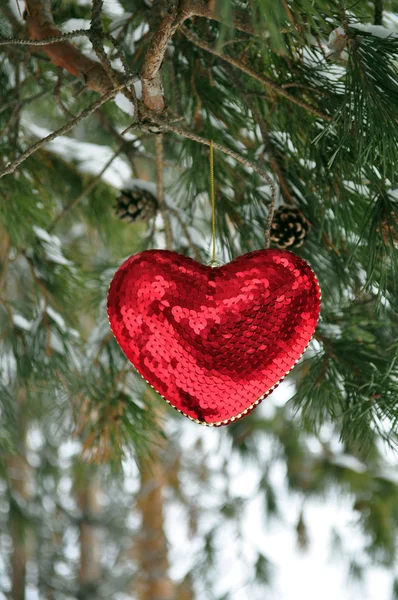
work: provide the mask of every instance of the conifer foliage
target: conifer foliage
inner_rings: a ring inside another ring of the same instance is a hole
[[[398,444],[398,187],[398,1],[252,0],[78,0],[3,0],[0,13],[0,596],[23,600],[31,588],[44,598],[126,598],[149,599],[235,598],[233,590],[217,585],[224,528],[229,530],[239,554],[247,543],[239,524],[250,499],[229,490],[229,464],[250,464],[260,474],[255,492],[265,508],[265,520],[281,517],[272,472],[285,465],[288,493],[300,500],[296,528],[300,547],[308,546],[304,498],[315,499],[334,489],[352,500],[364,544],[360,556],[339,545],[351,573],[362,574],[370,564],[393,565],[398,553],[398,485],[387,472],[389,454]],[[258,411],[214,436],[220,447],[216,462],[206,437],[161,402],[135,373],[111,335],[106,316],[106,293],[113,273],[126,256],[152,247],[168,247],[208,264],[211,233],[208,160],[210,139],[215,147],[217,251],[223,262],[263,246],[278,208],[300,216],[299,244],[291,248],[310,263],[318,278],[323,295],[321,319],[308,351],[289,379],[295,394],[286,405]],[[183,517],[184,533],[195,549],[185,570],[170,571],[171,557],[166,533],[169,516],[177,505]],[[272,583],[272,556],[256,547],[244,582],[251,590],[249,597],[264,597],[264,588]],[[226,483],[207,508],[200,494],[209,497],[220,479]]]

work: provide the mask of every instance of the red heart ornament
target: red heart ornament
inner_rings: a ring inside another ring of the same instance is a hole
[[[196,422],[211,426],[225,425],[246,415],[281,382],[299,360],[312,338],[320,313],[320,290],[315,274],[303,259],[287,251],[275,250],[260,250],[238,257],[228,264],[214,268],[203,265],[181,254],[163,250],[148,250],[130,257],[118,269],[109,288],[108,313],[111,328],[124,353],[142,376],[166,401],[183,414]]]

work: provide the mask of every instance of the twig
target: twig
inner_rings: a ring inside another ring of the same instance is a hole
[[[120,46],[121,43],[110,34],[107,34],[106,37],[110,40],[113,45],[115,49],[115,53],[116,57],[120,59],[123,67],[126,78],[132,74],[132,70],[127,61],[126,55],[122,50]],[[129,100],[133,103],[134,109],[134,114],[137,115],[139,114],[139,104],[136,92],[134,86],[132,86],[129,91]]]
[[[93,367],[94,366],[98,365],[99,361],[99,358],[103,348],[107,343],[113,339],[113,334],[112,330],[107,333],[107,334],[101,341],[98,347],[98,348],[97,352],[92,362]]]
[[[23,45],[42,46],[56,43],[76,37],[89,36],[90,30],[88,29],[79,29],[71,32],[61,33],[58,35],[48,37],[40,39],[22,38],[0,38],[0,46],[17,45]]]
[[[175,63],[177,55],[175,52],[171,57],[168,57],[167,64],[169,71],[169,75],[171,86],[173,92],[175,107],[178,114],[183,114],[184,111],[182,105],[179,91],[177,81],[175,67]]]
[[[122,151],[129,160],[134,177],[139,178],[136,166],[134,161],[136,157],[148,158],[143,153],[139,153],[135,145],[137,143],[148,137],[152,137],[152,134],[145,134],[141,136],[136,136],[134,140],[129,141],[124,139],[121,133],[118,132],[109,121],[108,117],[100,111],[97,114],[101,126],[110,134],[117,144],[121,146]],[[151,158],[152,161],[156,161],[155,157],[152,153]]]
[[[268,206],[268,212],[264,234],[264,246],[267,250],[270,246],[270,238],[271,228],[273,220],[275,208],[276,193],[272,193],[271,201]]]
[[[52,294],[46,287],[41,280],[36,274],[34,269],[34,265],[31,259],[24,252],[23,255],[28,263],[31,274],[33,279],[37,286],[42,292],[45,299],[51,304],[51,303],[62,313],[64,312],[64,308],[55,300]]]
[[[240,163],[251,169],[256,173],[267,181],[273,191],[275,190],[275,185],[268,173],[249,160],[225,146],[216,142],[213,142],[214,149],[218,150],[231,157]],[[161,127],[163,131],[169,131],[207,146],[210,146],[210,140],[197,135],[191,132],[171,124],[165,123],[161,118],[157,118],[154,114],[153,120],[157,125]],[[145,124],[133,125],[139,127],[142,129],[150,130],[149,126]]]
[[[269,79],[265,76],[256,72],[256,71],[246,64],[230,56],[225,54],[203,41],[195,34],[185,26],[181,26],[180,29],[184,36],[197,46],[239,69],[265,86],[269,89],[293,103],[310,112],[323,120],[331,121],[332,117],[321,112],[315,107],[291,95],[280,85]]]
[[[239,43],[243,43],[247,44],[248,40],[248,38],[246,37],[242,37],[238,38],[234,38],[229,40],[223,41],[220,45],[220,47],[224,48],[227,46]]]
[[[293,200],[285,180],[284,179],[277,161],[273,155],[268,133],[265,122],[259,110],[253,101],[243,93],[243,97],[247,103],[259,127],[265,148],[267,150],[269,157],[269,161],[272,171],[278,180],[280,185],[289,201],[293,203]],[[276,198],[276,193],[275,189],[270,202],[267,207],[267,215],[266,224],[264,230],[264,238],[265,248],[268,249],[270,245],[270,233],[274,215]]]
[[[276,196],[276,186],[273,180],[267,172],[259,167],[255,164],[234,151],[216,142],[213,142],[213,147],[227,155],[231,156],[233,159],[251,169],[267,181],[271,189],[271,201],[269,207],[268,218],[272,221]],[[166,123],[160,118],[153,117],[153,121],[162,128],[163,131],[169,131],[207,146],[210,146],[210,140],[197,135],[191,132],[170,124]],[[265,235],[265,245],[269,244],[269,229],[267,238],[267,229]],[[137,125],[144,129],[151,130],[148,126],[144,124]]]
[[[156,157],[154,157],[152,153],[139,151],[135,154],[134,158],[147,160],[152,162],[156,162]],[[176,162],[164,159],[163,161],[164,167],[166,167],[174,169],[178,171],[185,171],[185,167],[184,167]]]
[[[101,13],[103,4],[103,0],[93,0],[92,7],[92,16],[89,37],[96,55],[97,55],[114,86],[118,85],[118,79],[104,50],[102,42],[103,36],[103,32],[101,18]]]
[[[105,165],[101,171],[94,177],[90,183],[74,200],[64,207],[62,211],[57,215],[49,226],[47,231],[51,232],[61,219],[83,199],[97,184],[105,172],[121,152],[122,148],[119,148]]]
[[[295,25],[295,23],[293,15],[290,9],[286,0],[282,0],[283,5],[285,9],[287,16],[290,22],[294,27]]]
[[[164,225],[166,242],[166,248],[170,250],[172,249],[173,241],[171,226],[167,211],[167,207],[165,203],[164,196],[163,170],[164,166],[163,161],[163,135],[161,134],[156,135],[156,172],[157,194],[157,198]]]
[[[11,242],[10,237],[2,232],[1,254],[2,262],[0,274],[0,295],[4,294],[6,289],[7,278],[7,274],[9,259],[9,254],[11,246]]]
[[[44,145],[57,137],[66,133],[69,131],[80,122],[92,114],[101,106],[110,99],[116,96],[118,92],[137,80],[137,76],[132,76],[125,82],[119,85],[115,88],[109,91],[85,109],[78,115],[63,126],[56,130],[52,133],[37,142],[31,146],[24,152],[17,157],[13,162],[9,163],[3,171],[0,171],[0,178],[5,175],[13,173],[20,164]]]
[[[103,4],[103,0],[93,0],[91,25],[90,29],[89,38],[92,44],[94,50],[109,78],[111,80],[114,87],[119,83],[119,74],[114,70],[108,57],[104,49],[103,44],[104,32],[102,26],[101,15]],[[135,92],[125,89],[121,91],[132,104],[137,109]]]
[[[113,36],[107,32],[106,37],[106,38],[110,40],[114,47],[114,52],[115,58],[119,58],[123,66],[124,71],[125,75],[131,74],[131,69],[127,62],[126,56],[125,55],[120,46],[121,42]],[[111,52],[110,57],[110,59],[113,58]]]
[[[5,135],[11,128],[13,124],[17,119],[19,114],[22,107],[22,103],[20,101],[18,95],[16,101],[16,102],[12,111],[4,126],[0,131],[0,135]]]
[[[22,108],[26,105],[48,94],[50,92],[47,90],[38,93],[25,99],[20,100],[20,99],[14,100],[2,106],[0,110],[0,114],[2,113],[9,108],[15,105],[18,105],[18,108]]]
[[[55,86],[53,94],[54,100],[57,105],[63,113],[67,118],[73,118],[74,116],[66,107],[61,100],[60,93],[63,80],[63,72],[61,68],[57,66],[57,71],[58,75],[57,82]]]

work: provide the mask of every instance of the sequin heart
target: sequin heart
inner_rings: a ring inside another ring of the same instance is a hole
[[[281,382],[298,361],[312,338],[320,312],[320,289],[314,273],[304,260],[290,252],[278,250],[259,250],[239,257],[224,266],[212,268],[172,251],[151,250],[130,256],[117,271],[110,286],[108,298],[108,313],[110,324],[117,341],[128,358],[141,375],[166,401],[183,414],[196,422],[211,426],[225,425],[246,415]]]

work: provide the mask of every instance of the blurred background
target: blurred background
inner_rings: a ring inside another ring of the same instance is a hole
[[[398,81],[383,52],[397,60],[397,40],[364,32],[362,46],[353,44],[336,61],[326,60],[328,36],[346,19],[376,23],[398,33],[397,2],[298,2],[259,2],[257,17],[251,2],[235,2],[224,9],[227,24],[232,9],[251,10],[264,39],[201,18],[189,23],[190,31],[286,87],[291,97],[281,97],[177,33],[165,56],[162,71],[169,116],[183,115],[183,125],[232,149],[268,170],[278,189],[276,210],[288,204],[299,234],[290,242],[274,233],[274,247],[287,247],[307,259],[318,276],[323,294],[322,316],[317,333],[302,361],[280,387],[249,416],[228,427],[209,430],[187,420],[163,402],[134,371],[112,337],[106,315],[106,294],[114,272],[129,255],[147,248],[172,248],[206,264],[210,258],[210,224],[208,148],[186,138],[136,127],[121,135],[131,124],[134,106],[121,93],[67,133],[41,147],[13,173],[0,178],[0,599],[223,600],[397,598],[398,471],[396,466],[397,378],[396,248],[398,215],[395,182]],[[54,65],[41,46],[0,45],[0,169],[99,98],[83,81]],[[218,258],[224,261],[263,245],[263,230],[271,195],[270,185],[250,169],[218,151],[215,155]],[[106,0],[102,22],[118,43],[103,42],[114,67],[121,69],[120,50],[133,73],[140,67],[165,3],[135,0]],[[57,27],[65,32],[90,27],[91,3],[80,0],[47,2]],[[4,1],[0,9],[0,37],[27,37],[23,2]],[[388,91],[388,103],[372,103],[374,89],[363,84],[363,72]],[[96,58],[88,38],[82,36],[72,42],[87,57]],[[353,103],[367,124],[374,124],[363,135]]]

